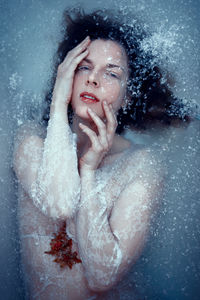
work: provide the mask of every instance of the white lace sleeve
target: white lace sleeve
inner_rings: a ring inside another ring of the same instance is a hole
[[[109,170],[105,168],[100,177],[96,178],[89,176],[82,177],[82,186],[81,196],[85,201],[79,211],[77,220],[78,230],[78,240],[81,258],[84,266],[89,286],[92,290],[99,291],[103,291],[108,289],[114,285],[129,268],[133,262],[137,259],[144,245],[149,228],[152,214],[160,194],[162,177],[160,172],[160,168],[153,158],[148,153],[135,156],[131,159],[129,152],[122,168],[122,164],[117,165]],[[113,207],[110,213],[109,206],[113,201]],[[107,186],[103,183],[107,181]]]
[[[115,283],[117,271],[122,259],[122,253],[117,241],[110,229],[110,226],[108,220],[107,208],[105,194],[103,188],[103,184],[100,182],[95,180],[95,185],[89,185],[90,178],[82,177],[82,189],[81,193],[82,201],[82,205],[79,210],[77,218],[77,235],[80,254],[89,286],[91,290],[98,291],[104,291],[110,288]]]
[[[76,139],[69,127],[58,115],[50,120],[47,130],[46,138],[42,139],[38,132],[29,129],[21,130],[15,147],[14,160],[14,168],[20,182],[25,190],[30,196],[37,207],[44,213],[54,218],[64,218],[72,216],[75,213],[79,199],[80,180],[79,177],[77,164],[76,145]]]

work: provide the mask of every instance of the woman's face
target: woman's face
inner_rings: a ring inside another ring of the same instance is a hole
[[[84,119],[88,119],[89,117],[87,110],[88,107],[95,111],[100,118],[104,118],[104,114],[102,106],[102,102],[106,100],[108,104],[111,103],[115,112],[117,112],[122,105],[126,92],[126,84],[128,76],[128,72],[127,57],[125,51],[122,46],[115,42],[110,40],[102,40],[100,39],[92,41],[88,47],[89,51],[88,55],[79,65],[75,73],[71,104],[75,114]]]

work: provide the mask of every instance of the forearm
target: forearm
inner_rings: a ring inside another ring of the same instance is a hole
[[[95,192],[95,186],[94,171],[81,172],[81,204],[77,217],[77,234],[80,253],[90,288],[97,291],[102,291],[108,289],[116,282],[118,269],[122,259],[122,254],[117,239],[113,234],[109,225],[106,201],[101,193]]]
[[[76,209],[79,198],[80,179],[79,177],[77,163],[76,147],[73,135],[69,126],[67,118],[67,108],[65,104],[58,103],[52,104],[50,118],[48,126],[46,138],[44,142],[43,154],[39,168],[36,182],[32,185],[32,194],[34,202],[38,206],[47,214],[54,218],[58,218],[62,217],[65,218],[72,215]]]

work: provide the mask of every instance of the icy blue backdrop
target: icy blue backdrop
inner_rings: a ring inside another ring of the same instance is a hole
[[[0,63],[1,67],[0,78],[0,89],[1,93],[0,108],[0,135],[1,139],[0,150],[0,182],[1,186],[0,193],[1,198],[0,205],[0,299],[23,299],[23,291],[19,268],[19,252],[18,237],[16,227],[16,194],[11,167],[11,160],[13,133],[16,125],[21,123],[25,117],[24,108],[30,105],[39,106],[42,100],[44,91],[51,67],[51,60],[59,38],[59,26],[63,10],[68,5],[68,1],[60,0],[55,1],[35,0],[0,0]],[[147,299],[200,299],[199,281],[200,271],[199,258],[200,243],[199,234],[200,209],[199,200],[199,154],[199,124],[197,124],[184,134],[177,137],[177,146],[172,152],[170,165],[171,173],[165,211],[160,222],[160,228],[151,246],[141,259],[137,267],[138,273],[133,275],[143,287],[143,292]],[[177,81],[175,92],[186,100],[190,99],[199,103],[199,52],[200,48],[199,29],[200,4],[198,0],[153,0],[131,1],[127,0],[119,3],[126,10],[132,10],[143,17],[155,32],[154,38],[155,50],[161,48],[163,54],[169,55],[169,67],[176,76]],[[115,1],[110,1],[108,5],[102,1],[91,1],[87,0],[82,2],[82,6],[87,9],[118,6]],[[77,1],[69,1],[73,6]]]

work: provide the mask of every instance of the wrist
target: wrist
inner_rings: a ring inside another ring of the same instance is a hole
[[[80,169],[80,176],[83,177],[90,178],[94,178],[95,172],[95,170],[94,170],[89,167],[85,165],[83,166],[81,166]]]
[[[68,108],[68,104],[60,101],[61,102],[54,100],[56,99],[52,99],[52,101],[50,109],[50,118],[53,118],[53,116],[58,115],[61,117],[63,117],[66,122],[68,123],[68,118],[67,114]]]

